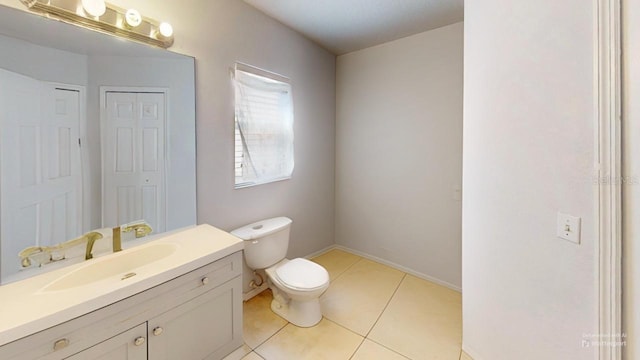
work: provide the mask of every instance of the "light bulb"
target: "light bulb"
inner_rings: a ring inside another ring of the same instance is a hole
[[[139,26],[142,22],[142,18],[140,12],[134,9],[130,9],[126,11],[125,16],[125,21],[127,25],[133,28]]]
[[[162,22],[159,26],[159,30],[158,28],[160,35],[161,35],[166,38],[170,38],[173,34],[173,30],[172,26],[168,23],[166,22]]]
[[[106,11],[106,4],[104,0],[82,0],[82,5],[86,13],[92,16],[97,17],[102,16]]]

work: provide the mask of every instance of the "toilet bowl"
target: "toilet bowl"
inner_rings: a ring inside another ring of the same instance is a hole
[[[322,318],[321,307],[318,299],[327,289],[329,285],[329,277],[327,271],[322,266],[305,259],[298,258],[291,260],[285,259],[265,270],[267,274],[269,284],[274,296],[270,307],[274,312],[295,325],[302,327],[315,326]]]
[[[286,320],[297,326],[308,327],[316,325],[322,318],[321,308],[319,298],[327,289],[329,285],[329,275],[325,268],[320,265],[305,259],[297,258],[289,260],[284,257],[288,248],[291,219],[284,217],[279,217],[253,223],[234,230],[230,233],[245,241],[244,255],[247,266],[254,270],[264,269],[267,275],[268,284],[272,291],[273,297],[271,308],[274,312]]]

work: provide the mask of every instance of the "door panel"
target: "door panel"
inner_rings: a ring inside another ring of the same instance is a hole
[[[80,92],[75,90],[68,90],[21,75],[0,69],[0,152],[1,156],[0,185],[2,204],[0,215],[2,266],[0,273],[3,279],[19,270],[18,252],[29,246],[45,246],[59,243],[79,235],[81,231],[81,186],[80,151],[78,142],[80,115]]]
[[[143,219],[149,223],[156,233],[165,231],[164,163],[165,159],[165,93],[106,92],[106,115],[103,119],[104,143],[103,184],[104,188],[103,217],[103,226],[116,226],[137,220]]]

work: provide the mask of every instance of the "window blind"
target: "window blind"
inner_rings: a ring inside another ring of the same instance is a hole
[[[294,166],[293,141],[293,107],[291,86],[288,79],[237,63],[234,76],[235,88],[235,187],[238,188],[291,178]]]

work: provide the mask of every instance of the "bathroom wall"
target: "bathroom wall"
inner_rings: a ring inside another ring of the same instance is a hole
[[[417,274],[459,289],[461,284],[461,207],[462,157],[462,99],[463,23],[459,23],[340,56],[337,61],[336,164],[336,244],[372,255],[401,266]]]
[[[596,95],[594,78],[595,28],[594,3],[581,0],[520,2],[508,0],[479,0],[465,2],[463,189],[463,348],[475,359],[597,359],[597,346],[582,346],[586,334],[598,334],[598,293],[596,240],[597,201],[593,178],[595,163],[594,131]],[[582,217],[581,241],[579,245],[556,237],[556,217],[558,211]]]
[[[37,45],[13,38],[0,35],[0,48],[2,55],[0,58],[0,68],[21,74],[38,80],[52,82],[59,82],[67,84],[86,86],[88,81],[87,76],[87,56]]]
[[[625,181],[623,185],[623,319],[623,331],[626,335],[626,345],[623,349],[623,359],[629,360],[640,358],[640,297],[640,240],[638,235],[640,230],[640,100],[640,62],[640,24],[637,20],[640,16],[640,1],[634,0],[622,0],[623,42],[623,136],[623,174]]]

